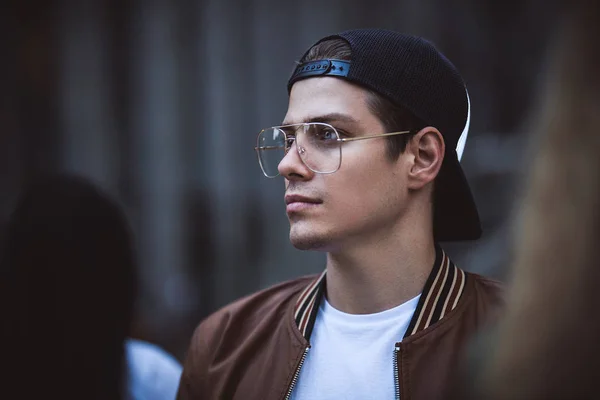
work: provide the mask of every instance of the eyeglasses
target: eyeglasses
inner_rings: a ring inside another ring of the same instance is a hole
[[[256,149],[260,166],[265,176],[269,178],[273,178],[279,175],[278,166],[290,149],[295,140],[296,148],[302,162],[312,171],[316,173],[327,174],[334,173],[340,168],[342,159],[342,144],[346,142],[411,133],[414,131],[404,131],[349,138],[342,138],[334,127],[326,123],[314,122],[271,127],[260,132],[258,136]]]

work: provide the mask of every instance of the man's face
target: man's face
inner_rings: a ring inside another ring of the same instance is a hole
[[[400,219],[406,207],[408,192],[406,184],[410,156],[405,153],[400,155],[398,160],[390,160],[386,151],[386,137],[342,143],[342,161],[339,170],[331,174],[320,174],[312,171],[304,165],[298,154],[295,142],[279,165],[279,172],[286,180],[286,210],[290,223],[290,239],[293,245],[300,249],[335,251],[345,246],[352,246],[387,236]],[[360,87],[335,77],[321,77],[302,80],[295,83],[290,94],[288,110],[283,124],[311,122],[325,122],[335,127],[341,137],[355,137],[385,133],[385,129],[378,118],[369,109],[366,102],[368,93]]]

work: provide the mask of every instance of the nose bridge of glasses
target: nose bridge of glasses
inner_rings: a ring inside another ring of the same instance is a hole
[[[307,129],[304,127],[308,124],[295,124],[293,125],[288,125],[282,126],[275,128],[283,133],[284,137],[284,142],[285,150],[286,154],[291,148],[294,143],[298,141],[296,139],[299,132],[303,132]]]
[[[295,172],[299,176],[305,176],[310,169],[306,164],[304,159],[306,155],[306,149],[299,145],[296,139],[296,135],[286,135],[286,144],[285,151],[278,163],[278,167],[277,168],[280,174],[287,177],[289,172]]]

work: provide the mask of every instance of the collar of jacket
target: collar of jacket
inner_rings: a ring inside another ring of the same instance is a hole
[[[453,263],[439,246],[436,246],[436,261],[422,291],[421,296],[404,338],[406,338],[419,332],[439,321],[447,314],[457,306],[464,291],[467,277],[466,273],[457,267]],[[306,340],[309,341],[321,300],[325,290],[326,280],[326,269],[320,276],[309,284],[301,293],[295,305],[294,314],[296,325]]]

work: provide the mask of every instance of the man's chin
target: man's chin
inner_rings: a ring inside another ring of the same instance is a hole
[[[292,228],[289,236],[291,244],[296,248],[300,250],[325,250],[329,241],[320,235],[318,235],[313,232],[300,232],[296,231]]]

